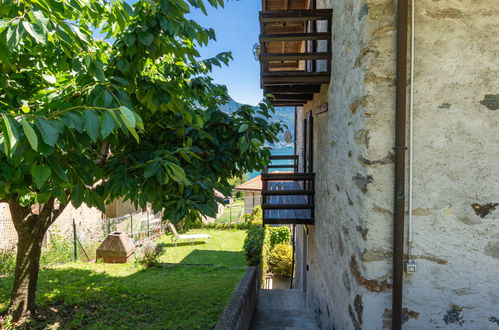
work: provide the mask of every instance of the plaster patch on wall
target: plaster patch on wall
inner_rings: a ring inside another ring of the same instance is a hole
[[[392,152],[388,152],[388,153],[385,157],[381,159],[373,160],[368,159],[361,156],[359,157],[359,161],[365,165],[382,165],[394,163],[395,157],[394,153]]]
[[[443,318],[444,322],[447,324],[452,324],[450,323],[458,324],[462,326],[464,322],[463,315],[463,307],[462,307],[458,305],[451,305],[449,310],[447,310]]]
[[[485,254],[496,259],[499,259],[499,241],[492,241],[494,242],[489,242],[485,248],[484,251]]]
[[[412,213],[413,215],[418,216],[427,216],[432,214],[432,211],[430,209],[422,208],[417,208],[412,211]]]
[[[485,106],[490,110],[499,110],[499,94],[488,94],[484,96],[484,99],[479,103]]]
[[[380,278],[376,279],[367,279],[363,277],[359,269],[355,255],[352,255],[350,262],[350,266],[351,272],[353,276],[356,280],[358,284],[364,287],[368,290],[372,292],[382,292],[391,289],[392,285],[388,281],[390,275],[386,275]]]
[[[402,310],[402,324],[406,322],[410,319],[418,319],[420,313],[409,309],[405,307]],[[383,328],[391,328],[392,310],[386,309],[385,310],[383,314]]]
[[[465,14],[460,10],[456,8],[446,8],[446,9],[430,11],[427,11],[427,15],[433,18],[441,19],[444,18],[449,18],[454,19],[461,18],[465,17]]]
[[[448,103],[444,103],[440,105],[439,104],[438,109],[449,109],[452,105]]]
[[[369,11],[369,7],[367,3],[365,3],[361,8],[359,11],[358,18],[359,21],[367,15]]]
[[[361,323],[357,319],[353,311],[353,309],[351,305],[349,305],[348,308],[348,312],[352,320],[352,323],[355,329],[357,330],[361,330]]]
[[[366,250],[362,255],[361,260],[364,262],[372,262],[388,260],[392,258],[392,252],[385,250]],[[417,260],[425,260],[436,263],[442,265],[448,264],[448,261],[434,256],[428,255],[412,255],[410,259]],[[407,260],[409,258],[407,254],[404,255]]]
[[[367,235],[369,230],[366,228],[360,225],[357,225],[356,228],[356,230],[360,233],[364,240],[368,239],[367,238]]]
[[[363,253],[361,258],[363,262],[370,262],[387,260],[387,259],[391,258],[392,254],[391,252],[382,250],[368,250]]]
[[[473,203],[475,204],[471,204],[471,206],[476,214],[482,218],[482,219],[494,210],[495,210],[499,203],[493,203],[483,204]]]
[[[363,193],[367,193],[367,186],[374,181],[373,177],[370,175],[363,176],[362,174],[358,173],[351,179],[354,181],[354,182],[360,189]]]
[[[344,285],[348,292],[352,291],[351,290],[351,286],[349,276],[347,271],[344,271],[342,278],[343,282]]]
[[[348,203],[349,205],[353,205],[353,202],[350,197],[347,191],[345,192],[347,197]]]
[[[369,135],[369,131],[364,129],[362,129],[358,131],[355,136],[355,142],[360,145],[365,145],[366,148],[369,148],[369,142],[370,140]]]
[[[372,209],[374,212],[385,215],[392,216],[393,216],[393,212],[387,209],[381,207],[377,205],[374,205]]]
[[[363,322],[363,307],[362,296],[358,294],[357,294],[354,300],[354,305],[357,316],[357,319],[360,323],[361,325]]]

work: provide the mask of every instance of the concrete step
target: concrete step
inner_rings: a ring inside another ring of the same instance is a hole
[[[291,330],[295,329],[312,330],[319,329],[313,317],[306,308],[303,291],[299,290],[260,290],[258,295],[257,306],[254,317],[252,330]]]

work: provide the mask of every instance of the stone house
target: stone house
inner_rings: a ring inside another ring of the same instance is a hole
[[[319,325],[325,329],[414,329],[447,328],[491,329],[498,327],[499,267],[499,180],[499,8],[497,0],[419,0],[412,4],[407,0],[263,0],[263,10],[260,15],[262,82],[263,92],[273,94],[275,106],[295,106],[297,115],[296,147],[298,158],[298,173],[315,173],[309,205],[313,214],[308,224],[290,219],[284,222],[296,224],[296,266],[294,286],[304,291],[308,307],[314,314]],[[304,190],[311,187],[301,183]]]

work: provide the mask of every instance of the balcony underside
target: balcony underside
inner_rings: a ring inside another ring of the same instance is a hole
[[[313,94],[318,92],[322,84],[330,83],[331,39],[331,34],[330,30],[332,15],[331,9],[305,9],[309,3],[305,1],[298,1],[291,4],[287,1],[281,2],[266,0],[264,4],[264,11],[260,12],[260,41],[261,51],[259,58],[261,65],[261,86],[264,90],[264,94],[271,94],[275,97],[270,101],[277,106],[302,106],[313,98]],[[320,32],[316,31],[318,21],[326,21],[327,30]],[[318,51],[318,46],[320,42],[327,43],[326,51]],[[322,71],[316,70],[320,63]]]

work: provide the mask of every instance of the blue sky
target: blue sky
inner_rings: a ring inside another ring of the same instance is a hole
[[[213,41],[206,47],[199,49],[203,58],[210,57],[224,51],[231,51],[234,58],[230,63],[229,67],[216,68],[212,75],[216,83],[227,85],[231,97],[238,102],[252,105],[256,105],[262,98],[263,94],[260,88],[259,65],[255,59],[252,50],[253,45],[258,41],[259,28],[258,19],[258,12],[261,7],[261,0],[242,0],[236,1],[232,0],[225,3],[225,8],[213,9],[207,4],[208,17],[199,10],[194,11],[187,16],[194,20],[204,27],[216,29],[217,41]]]

